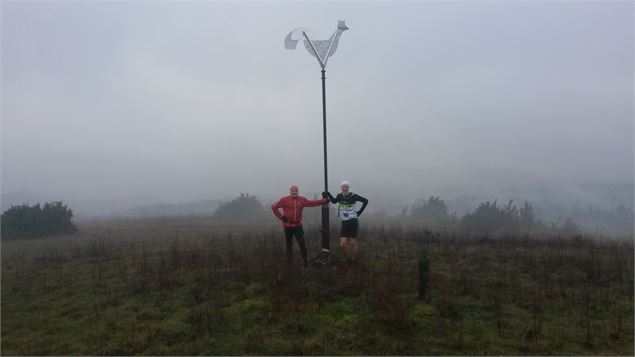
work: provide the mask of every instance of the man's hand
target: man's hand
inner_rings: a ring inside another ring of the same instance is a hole
[[[327,191],[323,191],[325,192],[322,192],[322,197],[324,198],[328,198],[329,196]]]
[[[283,215],[281,219],[283,222],[287,223],[289,221],[287,217]]]

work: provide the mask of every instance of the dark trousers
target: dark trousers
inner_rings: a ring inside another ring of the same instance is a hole
[[[293,237],[294,235],[300,247],[301,254],[305,264],[307,263],[307,252],[304,239],[304,233],[302,225],[297,227],[289,227],[284,229],[285,233],[286,243],[286,248],[287,258],[290,262],[292,259],[292,249]]]

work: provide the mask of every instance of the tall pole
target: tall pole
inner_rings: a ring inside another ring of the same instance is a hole
[[[328,193],[328,182],[327,159],[327,139],[326,116],[326,103],[325,70],[323,67],[321,71],[322,75],[321,77],[322,85],[322,98],[323,120],[323,130],[324,164],[324,190]],[[329,251],[330,242],[329,231],[329,206],[328,201],[322,205],[322,250]]]
[[[327,148],[326,106],[326,83],[325,68],[329,57],[335,53],[341,33],[349,29],[343,20],[340,20],[336,30],[328,40],[320,40],[312,41],[308,36],[304,28],[299,28],[292,31],[285,37],[285,48],[290,49],[295,49],[299,40],[303,37],[304,41],[305,47],[310,54],[316,58],[321,68],[322,92],[323,126],[324,164],[324,191],[328,192]],[[323,264],[328,264],[330,259],[329,214],[329,207],[328,201],[322,205],[322,251],[316,260]]]

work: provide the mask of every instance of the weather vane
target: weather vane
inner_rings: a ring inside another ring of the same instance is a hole
[[[324,169],[324,191],[328,191],[327,149],[326,109],[326,81],[325,71],[328,60],[336,51],[338,47],[338,43],[341,36],[342,32],[350,29],[346,26],[345,21],[339,21],[336,30],[328,40],[315,40],[311,39],[309,30],[305,28],[298,28],[290,32],[285,39],[285,49],[295,49],[297,45],[298,41],[302,40],[307,51],[316,58],[321,68],[323,125]],[[329,207],[327,202],[322,207],[322,251],[316,260],[326,265],[330,257],[329,236]]]

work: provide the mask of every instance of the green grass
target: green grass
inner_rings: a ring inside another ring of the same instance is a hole
[[[81,234],[2,242],[2,293],[1,346],[3,355],[424,355],[633,355],[633,241],[599,241],[589,238],[582,242],[562,237],[470,236],[459,234],[363,227],[360,263],[352,266],[336,262],[336,270],[288,266],[284,261],[282,234],[277,227],[230,227],[202,221],[147,221],[102,223],[81,227]],[[428,294],[425,299],[418,299],[417,257],[427,254],[430,264]],[[319,252],[317,227],[306,227],[310,253]]]

